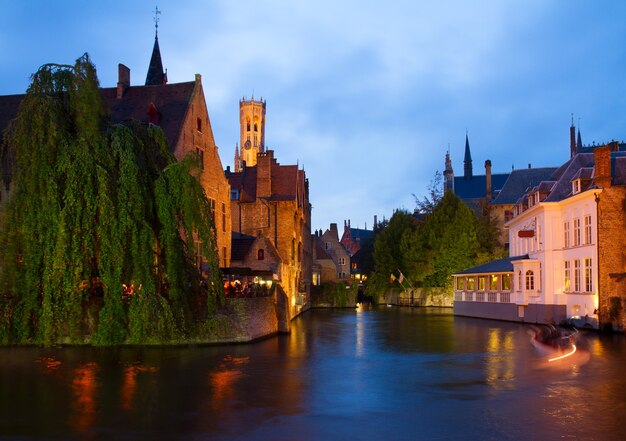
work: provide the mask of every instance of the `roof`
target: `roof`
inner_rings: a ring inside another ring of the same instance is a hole
[[[495,260],[489,262],[454,274],[454,275],[477,274],[487,274],[498,273],[513,272],[513,261],[528,259],[530,257],[527,255],[524,255]]]
[[[486,175],[473,175],[472,177],[467,179],[463,176],[454,176],[454,192],[460,199],[476,199],[485,197],[486,189]],[[492,174],[492,198],[501,189],[502,189],[510,173],[501,173],[499,174]]]
[[[332,258],[324,248],[320,239],[316,237],[315,244],[316,249],[315,252],[316,260],[332,260]]]
[[[544,201],[547,202],[554,202],[559,201],[568,197],[572,194],[572,186],[571,182],[574,176],[578,173],[581,168],[589,167],[593,167],[594,161],[594,157],[593,153],[579,153],[569,160],[554,173],[559,175],[550,193]]]
[[[133,120],[144,122],[148,121],[147,111],[151,104],[155,105],[159,116],[158,125],[162,128],[172,150],[177,142],[183,125],[186,114],[192,99],[195,88],[195,81],[188,82],[153,86],[132,86],[126,89],[121,99],[117,99],[117,88],[104,88],[100,90],[111,112],[111,119],[113,123],[121,123]]]
[[[236,233],[232,233],[232,238],[231,261],[244,261],[251,248],[253,244],[257,237]]]
[[[146,79],[145,85],[162,85],[166,83],[167,79],[163,69],[162,61],[158,41],[158,35],[155,35],[155,40]]]
[[[362,241],[368,240],[372,238],[373,232],[372,230],[363,229],[355,228],[349,228],[351,237],[355,240],[358,238]]]
[[[553,174],[557,171],[557,167],[546,167],[544,168],[533,168],[514,170],[509,174],[497,197],[495,199],[492,204],[497,205],[515,204],[518,199],[525,193],[528,188],[532,188],[538,185],[543,181],[550,181]]]
[[[302,196],[305,185],[305,176],[303,170],[299,170],[297,165],[281,165],[274,161],[271,162],[271,196],[267,199],[272,200],[295,200],[298,196]],[[239,198],[239,202],[252,202],[256,201],[257,187],[257,180],[258,166],[246,167],[240,172],[231,172],[226,174],[232,189],[237,189],[240,191]]]

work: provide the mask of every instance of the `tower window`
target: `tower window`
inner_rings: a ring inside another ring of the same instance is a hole
[[[264,260],[264,249],[259,249],[257,253],[257,260]]]
[[[254,127],[254,131],[257,132],[258,132],[258,125],[255,121]]]
[[[250,122],[249,118],[246,122],[246,129],[249,133],[250,129]]]

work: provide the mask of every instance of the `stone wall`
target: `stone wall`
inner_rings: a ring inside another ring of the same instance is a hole
[[[377,301],[381,304],[388,304],[406,306],[419,306],[428,307],[432,306],[439,307],[453,307],[453,292],[452,288],[437,288],[415,288],[406,290],[392,289],[387,290]]]
[[[276,310],[276,303],[273,297],[262,297],[260,298],[232,298],[226,299],[226,307],[230,312],[229,316],[231,323],[233,334],[230,338],[231,341],[250,341],[275,334],[279,332],[278,320]],[[230,339],[226,336],[226,340]]]

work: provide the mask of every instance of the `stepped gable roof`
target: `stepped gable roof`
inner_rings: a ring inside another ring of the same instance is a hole
[[[556,171],[557,167],[545,167],[543,168],[534,168],[514,170],[510,173],[506,181],[492,204],[497,205],[515,204],[518,199],[526,192],[528,188],[532,188],[544,181],[550,181],[552,176]]]
[[[12,95],[0,96],[0,139],[2,139],[4,131],[6,130],[12,120],[16,118],[21,102],[25,96],[23,93],[18,95]]]
[[[571,196],[572,192],[572,187],[571,182],[574,176],[578,173],[581,168],[589,167],[593,167],[594,161],[594,157],[593,153],[579,153],[569,160],[561,167],[557,170],[558,178],[553,187],[551,192],[544,201],[547,202],[556,202]]]
[[[454,192],[460,199],[476,199],[485,197],[486,189],[486,175],[473,175],[471,178],[467,179],[463,176],[454,176]],[[496,194],[504,185],[510,173],[500,173],[498,174],[492,174],[492,196]]]
[[[232,238],[231,261],[243,261],[251,249],[256,237],[239,233],[232,233]]]
[[[104,88],[100,90],[111,112],[111,119],[113,123],[123,123],[132,120],[147,123],[148,119],[147,111],[152,103],[158,111],[158,125],[163,129],[171,150],[176,145],[195,89],[195,81],[155,86],[132,86],[126,89],[122,98],[117,99],[117,88]]]
[[[502,273],[509,272],[513,272],[513,261],[528,259],[530,257],[527,255],[523,255],[494,260],[489,262],[460,272],[454,273],[454,275],[475,274]]]

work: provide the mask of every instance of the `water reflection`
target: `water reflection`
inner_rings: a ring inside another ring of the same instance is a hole
[[[428,439],[622,439],[622,422],[626,416],[626,377],[620,372],[626,361],[626,344],[623,336],[606,337],[587,333],[577,342],[586,359],[571,358],[547,365],[531,345],[525,325],[455,317],[448,310],[407,308],[365,308],[356,310],[312,311],[294,321],[291,334],[248,345],[209,347],[92,349],[88,348],[0,348],[0,436],[4,439],[146,439],[241,440]]]

